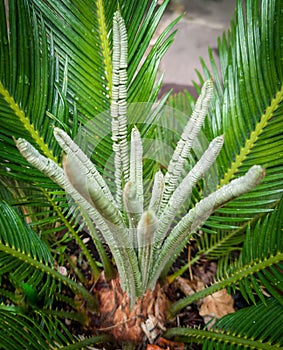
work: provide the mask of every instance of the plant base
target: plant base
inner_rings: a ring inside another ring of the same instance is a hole
[[[153,291],[149,290],[141,297],[137,300],[134,306],[130,309],[130,300],[126,293],[122,291],[118,277],[108,282],[105,278],[103,273],[97,283],[95,291],[99,297],[100,307],[99,331],[110,334],[114,337],[117,342],[130,342],[137,343],[147,339],[151,344],[165,330],[165,326],[167,302],[167,298],[164,290],[158,283]]]

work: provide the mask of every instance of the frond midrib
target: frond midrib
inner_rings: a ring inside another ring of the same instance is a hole
[[[272,100],[270,104],[266,109],[265,113],[262,115],[260,120],[255,127],[255,128],[250,134],[250,138],[246,139],[245,146],[241,148],[241,149],[238,155],[236,155],[235,160],[227,170],[220,182],[220,186],[227,184],[234,176],[237,172],[239,168],[245,160],[250,152],[251,152],[258,138],[268,124],[268,122],[272,117],[278,108],[279,104],[283,101],[283,85],[282,83],[281,87]]]
[[[265,343],[260,340],[255,340],[250,338],[250,339],[245,336],[229,334],[229,332],[224,332],[210,331],[198,329],[188,328],[171,328],[163,335],[166,337],[171,337],[177,335],[180,337],[184,336],[186,340],[193,340],[199,343],[203,343],[205,340],[209,340],[218,343],[232,344],[236,346],[240,346],[246,348],[256,349],[263,350],[274,350],[275,348],[273,344],[269,343]],[[283,349],[280,347],[276,347],[276,349]]]
[[[28,265],[40,270],[46,274],[51,276],[57,280],[62,282],[65,285],[69,287],[75,292],[82,295],[85,299],[89,306],[93,311],[96,307],[96,302],[94,296],[87,291],[84,287],[72,280],[62,275],[58,271],[51,267],[41,262],[36,260],[24,252],[0,243],[0,250],[22,261]]]
[[[198,300],[214,293],[229,286],[233,286],[243,279],[249,276],[257,273],[264,270],[270,266],[275,265],[283,260],[283,252],[278,252],[277,254],[267,257],[263,260],[254,261],[244,266],[239,265],[230,276],[228,272],[224,279],[222,279],[216,282],[212,285],[196,293],[191,296],[186,297],[176,302],[171,306],[170,310],[170,314],[174,315],[180,311],[180,310]],[[237,261],[236,266],[240,263]]]
[[[0,83],[0,94],[1,94],[8,105],[20,122],[28,132],[30,136],[35,142],[41,150],[45,156],[46,155],[49,158],[56,162],[58,161],[57,158],[45,143],[43,139],[39,134],[32,123],[31,124],[30,118],[26,116],[24,111],[20,108],[18,104],[10,94],[8,90],[5,89],[1,81]]]

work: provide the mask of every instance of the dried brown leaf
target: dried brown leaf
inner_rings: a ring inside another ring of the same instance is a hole
[[[226,315],[226,314],[233,313],[235,310],[233,306],[234,306],[234,301],[232,297],[228,294],[226,289],[223,289],[208,296],[204,298],[203,302],[200,308],[199,313],[204,319],[205,323],[207,323],[213,319],[218,319]],[[208,327],[211,327],[213,323],[211,322]]]

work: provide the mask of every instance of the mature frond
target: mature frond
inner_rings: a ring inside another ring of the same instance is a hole
[[[271,213],[263,220],[259,220],[253,229],[248,228],[244,245],[240,256],[235,262],[224,269],[219,280],[205,289],[181,300],[172,305],[171,310],[173,314],[188,305],[204,297],[224,288],[238,288],[247,301],[256,302],[256,294],[264,303],[266,298],[266,291],[275,298],[279,303],[283,304],[282,292],[283,280],[282,270],[283,248],[282,231],[283,199],[281,199],[275,210]]]
[[[262,183],[252,191],[228,203],[211,215],[202,228],[202,234],[196,241],[200,249],[194,261],[198,260],[203,254],[212,259],[219,259],[219,275],[233,262],[234,256],[231,252],[241,249],[241,245],[245,239],[245,234],[248,226],[253,227],[259,219],[264,220],[274,208],[282,195],[283,182],[282,171],[282,157],[277,157],[283,153],[282,133],[283,119],[283,76],[281,59],[282,55],[282,6],[280,1],[275,1],[271,4],[265,1],[248,1],[243,2],[238,1],[236,12],[229,31],[218,42],[220,71],[218,71],[215,57],[209,48],[210,63],[211,69],[202,59],[203,74],[198,73],[201,84],[208,78],[215,80],[216,88],[209,112],[202,131],[209,140],[220,134],[224,134],[225,138],[223,149],[216,161],[217,167],[216,181],[221,187],[233,178],[243,175],[251,165],[258,164],[266,169],[266,175]],[[183,109],[192,105],[192,97],[187,93],[172,98],[171,103],[175,108]],[[205,184],[205,191],[211,187],[208,180]],[[199,87],[195,85],[199,92]]]
[[[184,342],[188,343],[192,342],[202,344],[202,349],[251,349],[264,349],[269,350],[278,349],[282,349],[283,341],[283,330],[282,326],[283,322],[282,306],[275,299],[269,298],[264,305],[262,302],[257,305],[242,309],[234,313],[225,316],[215,323],[210,331],[190,328],[173,328],[166,332],[165,336],[170,338],[175,337]]]
[[[16,211],[6,203],[0,203],[0,220],[1,228],[0,232],[1,236],[0,238],[2,246],[2,251],[5,249],[4,246],[14,249],[29,257],[31,257],[36,260],[44,264],[52,266],[53,259],[47,246],[28,226],[24,224]],[[13,225],[17,226],[17,232],[13,233]]]
[[[53,265],[53,259],[47,246],[21,219],[18,213],[6,203],[1,203],[0,220],[1,229],[0,258],[0,273],[2,277],[10,279],[15,289],[21,289],[25,294],[25,286],[30,286],[35,290],[37,295],[51,298],[60,290],[60,283],[65,284],[75,292],[81,294],[87,301],[91,309],[95,309],[95,301],[93,296],[82,286],[70,279],[60,274]],[[17,226],[17,230],[15,230],[15,223]],[[55,278],[56,283],[53,283]]]
[[[68,94],[67,99],[71,102],[75,99],[79,115],[83,120],[92,118],[110,108],[110,100],[112,93],[112,78],[113,71],[111,54],[113,43],[112,22],[115,11],[119,9],[124,19],[129,37],[129,97],[131,102],[146,101],[154,101],[156,97],[153,87],[156,79],[158,63],[172,41],[172,35],[166,37],[172,28],[171,24],[158,42],[146,56],[150,58],[142,62],[156,28],[169,2],[165,1],[158,9],[157,3],[149,1],[130,1],[106,2],[90,0],[77,1],[64,0],[59,5],[53,0],[48,1],[32,0],[31,2],[35,7],[35,11],[39,17],[41,12],[48,32],[53,32],[54,46],[60,57],[70,57],[68,72]],[[139,84],[143,78],[143,89],[136,89]],[[151,67],[151,74],[144,74],[147,69],[149,73]],[[61,70],[63,64],[60,62]],[[102,121],[97,121],[99,125]]]
[[[273,212],[268,214],[266,217],[258,220],[253,228],[248,227],[244,244],[238,262],[226,269],[226,273],[230,274],[247,266],[257,262],[267,261],[277,256],[282,255],[283,247],[282,233],[283,231],[283,200],[281,199],[279,204],[275,208]],[[265,290],[279,301],[283,306],[283,300],[282,295],[283,289],[282,260],[263,269],[259,269],[255,274],[239,281],[239,287],[242,294],[248,301],[250,300],[255,303],[255,293],[263,302],[265,301],[264,290]]]
[[[36,350],[39,348],[49,350],[51,346],[57,349],[58,345],[65,346],[73,342],[73,338],[62,322],[51,316],[45,315],[36,310],[33,317],[20,313],[16,308],[10,307],[0,306],[0,339],[1,347],[9,350],[13,350],[16,348]],[[15,318],[15,312],[17,312],[17,316]]]
[[[111,123],[110,113],[104,118],[96,117],[101,111],[109,111],[112,91],[112,85],[113,15],[118,6],[124,15],[128,36],[129,58],[127,62],[129,79],[127,96],[129,101],[155,101],[160,84],[155,87],[159,61],[173,40],[174,33],[170,34],[176,20],[163,33],[150,50],[146,52],[163,13],[166,8],[168,0],[159,7],[156,2],[144,1],[103,2],[99,0],[72,1],[64,0],[58,5],[55,1],[27,0],[22,1],[14,0],[7,2],[3,0],[1,4],[0,49],[1,53],[0,80],[0,117],[3,122],[0,134],[1,153],[0,162],[0,171],[3,186],[9,185],[11,202],[21,198],[22,208],[33,223],[33,227],[45,237],[66,229],[80,242],[77,232],[80,223],[71,218],[67,200],[59,188],[25,161],[16,150],[13,138],[23,138],[29,141],[46,156],[57,163],[59,147],[54,140],[52,126],[60,126],[74,137],[80,125],[92,118],[96,119],[98,135],[105,130],[105,123]],[[107,157],[103,156],[111,141],[110,137],[99,145],[97,163],[103,165]],[[102,245],[100,245],[100,256],[110,276],[110,265]],[[90,230],[99,246],[98,232],[94,226]],[[95,267],[89,255],[87,259],[95,272]],[[78,225],[75,229],[73,223]]]
[[[280,2],[269,3],[262,1],[258,5],[251,1],[246,1],[246,12],[244,12],[242,4],[239,0],[236,14],[228,35],[228,41],[225,35],[219,42],[219,57],[221,69],[220,73],[213,69],[213,77],[218,84],[216,96],[208,119],[213,127],[204,129],[207,135],[223,133],[225,137],[224,151],[218,159],[218,166],[222,171],[220,185],[224,185],[234,177],[243,174],[248,168],[254,164],[262,165],[266,170],[266,175],[262,184],[253,192],[236,201],[231,202],[221,210],[217,212],[224,225],[228,223],[231,212],[239,217],[239,223],[247,220],[271,204],[266,201],[272,199],[276,201],[280,196],[280,189],[282,189],[282,162],[277,155],[281,153],[283,149],[282,137],[280,135],[282,126],[283,76],[279,57],[282,56],[282,48],[280,36],[280,24],[282,17]],[[203,62],[204,76],[211,75]],[[215,67],[214,59],[211,54],[211,66]],[[275,172],[279,175],[275,178]]]

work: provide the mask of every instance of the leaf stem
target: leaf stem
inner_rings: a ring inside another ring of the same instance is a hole
[[[170,328],[164,335],[164,337],[172,338],[173,337],[182,337],[182,339],[187,338],[186,340],[191,340],[193,339],[199,343],[203,343],[208,340],[214,341],[216,343],[232,344],[234,346],[238,346],[240,347],[264,350],[270,350],[274,349],[274,345],[246,338],[242,336],[237,336],[218,332],[214,331],[209,331],[197,329],[189,328]],[[275,348],[278,349],[282,349],[281,347]]]
[[[30,135],[39,147],[45,156],[57,163],[58,161],[57,157],[54,156],[53,151],[49,150],[48,146],[40,136],[37,130],[35,130],[34,125],[30,122],[30,118],[27,117],[24,112],[15,101],[13,97],[10,95],[9,91],[5,89],[2,83],[0,81],[0,95],[2,95],[4,99],[15,114],[21,122],[26,130],[28,131]]]
[[[88,309],[91,311],[96,311],[98,308],[98,303],[94,295],[90,293],[87,289],[82,286],[74,281],[60,274],[59,272],[43,263],[36,260],[29,256],[25,252],[17,251],[16,249],[0,243],[0,250],[24,262],[33,267],[42,271],[56,279],[72,289],[72,290],[81,295],[86,300]]]
[[[101,335],[99,336],[94,336],[77,342],[69,345],[68,346],[60,347],[61,350],[75,350],[84,348],[84,347],[96,344],[101,343],[111,342],[112,338],[108,335]]]
[[[98,0],[96,1],[97,11],[97,18],[99,27],[99,31],[102,49],[102,53],[105,66],[105,75],[108,87],[109,95],[111,101],[112,93],[112,63],[110,49],[109,45],[107,28],[106,24],[103,0]]]
[[[276,96],[272,100],[270,104],[267,108],[265,114],[262,115],[261,119],[257,125],[256,124],[255,130],[251,132],[249,139],[246,140],[245,147],[241,148],[240,152],[236,157],[234,162],[233,162],[221,181],[220,182],[220,187],[226,184],[228,184],[240,167],[251,151],[255,144],[259,136],[267,125],[268,122],[272,117],[274,113],[277,109],[280,103],[283,99],[283,83],[281,89],[277,92]]]
[[[279,253],[274,256],[270,256],[270,257],[261,261],[256,261],[251,264],[239,268],[239,271],[232,275],[225,278],[225,280],[221,280],[210,286],[190,296],[184,298],[171,305],[169,312],[170,316],[176,315],[180,310],[198,300],[214,293],[220,290],[237,283],[238,282],[243,279],[279,262],[283,259],[283,253]]]

